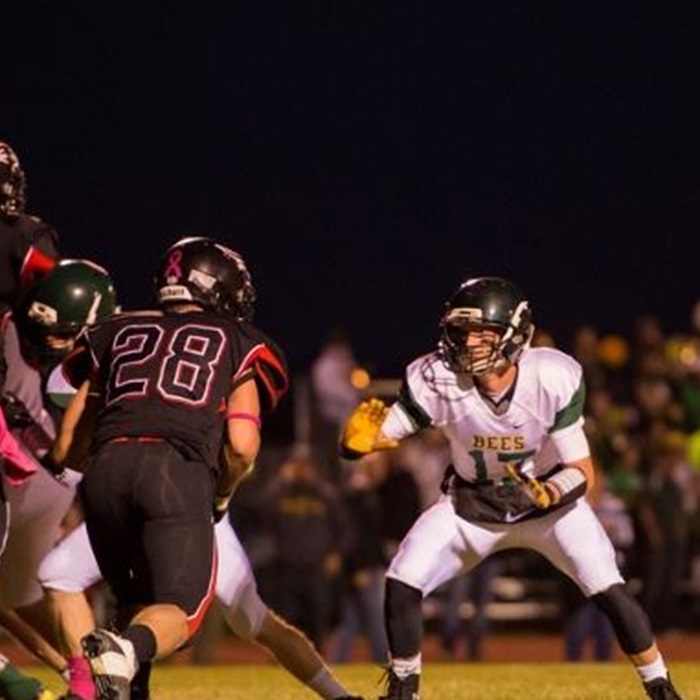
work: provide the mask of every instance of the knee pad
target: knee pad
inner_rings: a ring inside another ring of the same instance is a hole
[[[387,576],[384,609],[387,635],[392,656],[400,658],[411,658],[419,654],[421,649],[423,629],[422,610],[422,594],[420,590]]]
[[[627,655],[638,654],[650,648],[653,643],[653,635],[648,617],[640,605],[621,584],[615,584],[601,593],[595,594],[591,598],[596,605],[610,620],[621,648]]]

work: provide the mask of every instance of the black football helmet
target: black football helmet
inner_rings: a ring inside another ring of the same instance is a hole
[[[25,200],[26,178],[17,156],[13,150],[7,143],[0,141],[0,216],[10,219],[16,218],[24,212]]]
[[[230,315],[239,320],[252,321],[256,294],[244,260],[239,253],[206,237],[187,237],[176,242],[165,253],[155,280],[158,303],[162,306],[185,302],[194,302],[206,308]]]
[[[529,344],[534,331],[531,312],[525,296],[517,286],[505,279],[494,277],[481,277],[465,280],[446,304],[446,309],[441,321],[441,338],[439,344],[439,352],[446,366],[454,372],[476,375],[500,370],[509,363],[516,363],[523,351]],[[469,332],[480,329],[496,331],[499,336],[498,342],[492,345],[489,353],[468,348],[466,342]]]
[[[23,356],[32,365],[50,366],[59,362],[70,350],[74,339],[82,329],[118,309],[114,285],[110,276],[104,268],[90,261],[82,259],[67,259],[62,261],[29,289],[16,316]]]

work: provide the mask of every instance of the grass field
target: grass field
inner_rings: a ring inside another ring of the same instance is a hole
[[[641,700],[645,697],[633,669],[625,662],[607,664],[523,663],[497,663],[461,664],[429,663],[424,668],[420,700]],[[309,700],[318,697],[278,667],[268,664],[208,666],[156,666],[151,682],[153,700]],[[383,687],[380,682],[381,669],[371,664],[350,664],[337,667],[337,673],[351,691],[362,695],[369,700],[377,698]],[[685,700],[700,700],[700,662],[675,662],[672,667],[675,684]],[[43,668],[27,666],[26,670],[42,680],[58,694],[64,692],[60,679]]]

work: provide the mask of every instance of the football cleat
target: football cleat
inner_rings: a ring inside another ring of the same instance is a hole
[[[644,684],[645,691],[650,699],[655,700],[683,700],[677,692],[668,678],[658,678]]]
[[[406,678],[402,679],[397,676],[392,669],[388,669],[386,676],[386,695],[380,696],[378,700],[419,700],[419,696],[418,692],[420,676],[417,674],[409,674]]]
[[[97,700],[130,700],[130,682],[136,672],[138,666],[132,644],[127,640],[105,630],[98,629],[83,637],[81,643],[84,653],[90,665],[97,693]]]

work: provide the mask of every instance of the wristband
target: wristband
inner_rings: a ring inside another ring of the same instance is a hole
[[[254,423],[260,431],[262,426],[262,422],[259,416],[251,413],[245,412],[230,412],[232,413],[227,413],[226,418],[228,420],[246,420]]]
[[[559,494],[559,498],[555,499],[559,504],[563,505],[574,500],[584,494],[587,480],[586,476],[582,470],[576,467],[566,467],[551,476],[546,480],[545,485],[549,487],[554,487]]]

